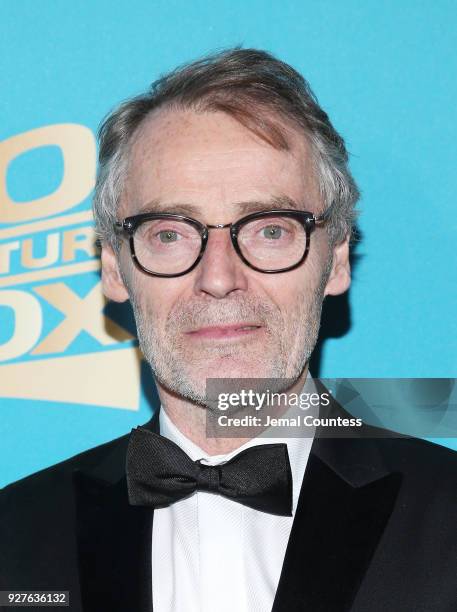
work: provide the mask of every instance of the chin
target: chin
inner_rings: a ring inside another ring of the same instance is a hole
[[[279,375],[276,368],[271,364],[256,364],[253,360],[228,357],[221,357],[214,360],[210,367],[199,369],[197,371],[190,373],[191,377],[195,380],[205,380],[211,378],[221,379],[228,378],[237,378],[241,379],[250,378],[273,378]]]
[[[180,382],[178,393],[210,408],[220,393],[235,393],[244,388],[251,388],[255,391],[262,392],[268,389],[273,392],[282,392],[290,386],[290,380],[285,379],[282,373],[278,372],[274,364],[256,364],[238,361],[238,363],[218,363],[206,368],[187,370],[185,376]],[[244,385],[242,381],[248,381]]]

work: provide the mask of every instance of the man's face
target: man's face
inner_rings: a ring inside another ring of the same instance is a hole
[[[210,230],[205,254],[196,268],[184,276],[173,278],[151,277],[137,269],[131,260],[128,244],[124,242],[117,262],[109,246],[103,249],[103,279],[106,296],[119,301],[129,298],[133,305],[141,348],[159,384],[186,399],[204,403],[206,378],[297,378],[302,374],[317,339],[322,301],[325,293],[340,293],[348,287],[347,245],[338,247],[329,278],[327,265],[331,255],[325,230],[317,228],[312,235],[310,251],[303,265],[293,271],[277,274],[265,274],[252,270],[241,261],[233,248],[228,229]],[[278,151],[224,113],[196,113],[191,111],[161,110],[150,117],[139,130],[132,148],[128,178],[118,214],[118,220],[159,206],[160,211],[182,213],[208,224],[226,224],[241,218],[240,203],[252,203],[253,211],[268,208],[274,198],[290,198],[302,210],[320,213],[323,208],[308,146],[303,137],[291,130],[288,139],[291,146],[289,151]]]

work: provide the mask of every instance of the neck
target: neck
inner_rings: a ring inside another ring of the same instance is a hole
[[[238,448],[251,439],[253,437],[237,438],[207,437],[206,418],[206,408],[194,404],[183,398],[172,393],[156,381],[157,388],[162,407],[165,411],[167,415],[180,432],[209,455],[216,455],[228,453]],[[306,365],[301,375],[294,385],[285,391],[288,395],[299,393],[304,386],[308,370],[308,365]],[[285,406],[284,411],[288,408]]]

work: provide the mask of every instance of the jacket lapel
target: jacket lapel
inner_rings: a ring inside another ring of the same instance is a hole
[[[400,484],[400,475],[388,471],[373,440],[324,437],[315,437],[303,482],[272,612],[290,612],[308,610],[315,612],[348,612],[351,607],[393,509]],[[90,470],[74,472],[74,481],[76,496],[78,548],[81,596],[84,612],[98,612],[105,609],[115,612],[130,610],[152,612],[151,559],[153,512],[150,508],[131,506],[128,501],[125,471],[125,461],[129,436],[125,436],[115,444],[106,457]],[[158,412],[144,427],[159,432]],[[349,416],[333,401],[332,410],[343,416]]]
[[[73,473],[76,496],[77,534],[81,598],[84,612],[99,612],[103,610],[118,612],[133,610],[140,612],[152,612],[151,544],[153,517],[152,508],[131,506],[128,501],[125,467],[125,462],[129,436],[125,436],[118,441],[108,455],[92,469]],[[145,427],[158,432],[158,410],[154,417]]]
[[[401,482],[400,474],[390,472],[379,453],[376,441],[364,438],[353,439],[362,432],[352,431],[353,438],[315,437],[308,461],[272,612],[289,612],[308,610],[315,612],[347,612],[351,609],[359,588],[392,512]],[[351,417],[338,406],[332,406],[332,410],[344,416]]]

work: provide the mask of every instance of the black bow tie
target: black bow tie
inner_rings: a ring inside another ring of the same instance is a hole
[[[225,463],[213,466],[202,464],[200,460],[194,461],[174,442],[160,435],[140,427],[132,430],[127,451],[127,480],[130,505],[143,506],[162,507],[179,500],[196,491],[208,491],[220,494],[252,508],[273,514],[288,516],[292,516],[292,476],[286,444],[267,444],[250,447],[242,451]]]

